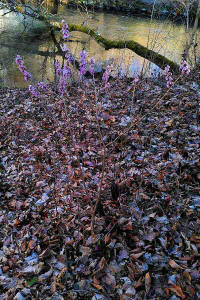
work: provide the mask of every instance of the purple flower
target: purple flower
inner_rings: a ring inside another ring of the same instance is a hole
[[[63,77],[66,79],[70,77],[71,75],[71,71],[70,67],[69,67],[65,65],[64,64],[63,71]]]
[[[164,70],[165,80],[166,78],[167,83],[166,84],[167,88],[170,88],[173,84],[173,80],[172,73],[168,70],[170,70],[170,66],[168,65],[167,65]]]
[[[17,55],[16,58],[16,64],[19,66],[23,66],[23,61],[20,55]]]
[[[113,66],[114,65],[108,65],[106,68],[105,72],[103,73],[102,80],[103,80],[105,84],[105,88],[109,87],[108,79],[109,79]]]
[[[48,90],[47,89],[47,87],[45,83],[43,82],[38,82],[38,86],[44,91]]]
[[[186,63],[188,62],[184,60],[181,64],[180,66],[180,70],[183,75],[189,75],[190,71],[190,67],[188,63]]]
[[[29,87],[29,90],[33,96],[37,98],[40,97],[40,96],[37,90],[33,85],[29,85],[28,89]]]
[[[87,64],[86,60],[87,58],[87,54],[85,50],[83,50],[80,54],[80,61],[79,59],[80,67],[80,71],[79,71],[81,76],[84,76],[87,70]]]
[[[66,45],[67,44],[65,44],[61,47],[63,52],[66,52],[68,49]]]
[[[62,70],[60,66],[60,64],[58,60],[56,60],[55,63],[56,74],[59,76],[62,74]]]
[[[70,51],[68,48],[66,51],[65,57],[68,63],[71,64],[73,63],[75,59],[74,58],[70,52]]]
[[[94,75],[95,59],[92,57],[90,61],[90,66],[89,71],[92,76]]]
[[[24,67],[24,63],[20,55],[17,55],[16,58],[16,64],[17,64],[20,71],[23,75],[24,77],[24,79],[26,82],[30,80],[31,78],[31,74],[27,72],[26,67],[25,65]]]
[[[64,22],[66,21],[62,20],[62,29],[63,39],[66,40],[69,38],[69,34],[68,25]]]
[[[66,88],[66,78],[64,76],[60,76],[59,85],[59,93],[63,96],[65,94]]]
[[[80,56],[81,58],[80,61],[81,59],[85,61],[87,58],[87,52],[84,50],[83,49],[80,53]]]
[[[23,73],[24,77],[24,79],[27,83],[31,78],[31,74],[29,73],[28,73],[25,69]]]

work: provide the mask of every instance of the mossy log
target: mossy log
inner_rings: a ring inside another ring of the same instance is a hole
[[[138,55],[150,61],[155,64],[162,69],[164,69],[166,65],[169,65],[174,72],[177,72],[179,69],[179,65],[176,63],[170,60],[164,56],[155,52],[155,51],[151,50],[144,46],[132,40],[123,41],[121,40],[110,40],[103,37],[98,33],[91,29],[85,26],[78,25],[72,24],[68,24],[69,31],[78,31],[89,35],[96,40],[97,44],[98,43],[107,50],[115,48],[116,49],[122,49],[126,48],[131,50],[137,54]],[[54,29],[61,29],[60,27],[55,24],[54,26],[52,22]]]

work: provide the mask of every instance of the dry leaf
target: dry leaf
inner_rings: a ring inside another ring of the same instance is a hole
[[[53,293],[54,294],[56,290],[56,282],[53,282],[51,285],[51,293]]]
[[[151,280],[150,273],[149,272],[145,274],[145,287],[146,293],[149,293],[149,291],[151,287]]]
[[[92,285],[98,290],[101,290],[102,288],[103,287],[98,284],[93,283]]]
[[[28,243],[28,247],[29,249],[33,249],[36,245],[36,241],[34,240],[30,240]]]
[[[110,287],[114,288],[116,287],[116,283],[115,276],[112,275],[108,273],[104,278],[104,282],[105,281],[107,285],[112,286]]]
[[[175,294],[183,299],[185,299],[185,295],[184,295],[180,286],[172,286],[174,287],[169,287],[169,290],[175,293],[177,293]]]
[[[188,274],[190,273],[186,271],[183,273],[183,277],[186,279],[190,282],[191,282],[191,278],[192,279],[190,274]]]
[[[140,277],[138,281],[134,284],[134,288],[137,288],[143,285],[144,282],[143,277]]]
[[[27,247],[26,242],[27,241],[23,241],[21,245],[21,251],[24,252],[26,251],[26,245]]]
[[[141,253],[134,254],[134,253],[130,255],[131,258],[136,259],[137,259],[142,256],[145,252],[141,252]]]
[[[170,266],[174,269],[182,269],[174,260],[170,260],[169,263]]]
[[[105,244],[107,244],[110,240],[111,235],[110,234],[106,234],[104,240]]]
[[[200,236],[191,236],[190,239],[190,241],[196,243],[200,243]]]
[[[14,226],[18,226],[21,222],[19,219],[15,219],[14,222]]]
[[[105,266],[106,259],[103,257],[102,257],[99,263],[99,266],[100,270],[103,270]]]
[[[94,276],[93,278],[93,282],[95,285],[99,284],[99,280]]]
[[[82,254],[82,256],[87,255],[88,257],[91,253],[91,248],[85,246],[81,246],[80,251]]]
[[[166,123],[167,126],[170,127],[171,127],[174,121],[173,117],[172,119],[171,119],[167,122]]]
[[[169,288],[165,288],[164,290],[167,296],[168,298],[170,293],[169,292]]]
[[[126,230],[132,231],[133,229],[131,220],[129,220],[127,224],[123,226],[123,229]]]

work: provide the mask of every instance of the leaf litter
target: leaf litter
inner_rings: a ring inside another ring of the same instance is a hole
[[[166,89],[162,80],[158,81],[147,79],[141,80],[133,98],[126,80],[114,79],[108,89],[100,91],[98,101],[99,112],[97,117],[106,147],[106,165],[100,202],[96,212],[94,225],[95,239],[91,235],[91,215],[97,196],[102,167],[102,146],[99,139],[95,113],[95,96],[93,87],[89,82],[79,87],[71,86],[65,99],[68,115],[64,113],[62,100],[51,88],[44,97],[36,100],[25,90],[7,89],[1,90],[0,115],[0,199],[0,299],[7,299],[117,299],[198,299],[200,295],[200,268],[199,261],[200,239],[200,203],[199,198],[200,182],[200,120],[199,115],[200,101],[192,78],[174,87],[153,111],[151,109],[162,96]],[[144,116],[142,120],[126,134],[126,129],[132,121]],[[97,80],[96,89],[101,84]]]

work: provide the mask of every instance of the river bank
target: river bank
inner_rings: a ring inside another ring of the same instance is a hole
[[[176,5],[172,2],[165,0],[160,0],[156,1],[152,0],[139,0],[135,1],[129,0],[118,0],[114,1],[102,0],[79,0],[81,1],[68,0],[67,5],[70,7],[78,7],[84,9],[85,8],[108,11],[113,12],[126,12],[127,14],[131,14],[146,17],[151,17],[153,12],[153,16],[159,18],[163,18],[163,19],[167,18],[173,20],[177,22],[184,22],[186,16],[186,12],[183,5],[179,3]],[[193,22],[195,16],[196,10],[196,4],[190,9],[190,14],[191,22]]]

